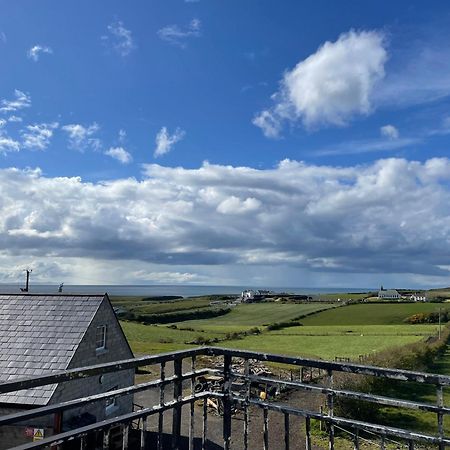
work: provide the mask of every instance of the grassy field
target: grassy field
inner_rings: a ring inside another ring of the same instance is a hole
[[[233,308],[231,312],[225,315],[209,319],[184,321],[173,324],[178,328],[174,329],[166,325],[146,325],[130,322],[123,322],[123,327],[133,349],[136,353],[154,353],[186,348],[194,346],[192,342],[199,338],[220,340],[217,345],[233,348],[333,359],[337,356],[358,359],[359,356],[418,341],[437,332],[437,325],[406,325],[404,319],[415,313],[435,311],[439,306],[435,304],[359,304],[330,309],[302,318],[301,322],[304,326],[290,327],[275,331],[266,331],[266,326],[270,323],[288,321],[296,317],[335,306],[331,304],[294,304],[262,303],[260,304],[243,304]],[[255,327],[263,331],[261,335],[249,335],[241,339],[225,340],[226,334],[247,331]]]
[[[400,303],[396,304],[390,303],[382,304],[378,303],[372,304],[361,304],[349,305],[345,307],[330,311],[326,311],[316,315],[308,317],[302,320],[303,325],[320,325],[324,326],[345,325],[386,325],[403,324],[404,319],[416,313],[425,313],[439,311],[439,304],[427,303]]]
[[[193,320],[183,322],[183,326],[190,327],[197,330],[222,333],[245,331],[253,327],[262,327],[271,323],[277,322],[288,321],[296,317],[333,307],[333,304],[289,304],[267,303],[259,304],[244,304],[234,307],[231,312],[226,315],[206,320]]]
[[[245,349],[273,353],[280,353],[290,355],[298,355],[333,360],[336,356],[356,359],[361,355],[365,355],[390,348],[418,341],[425,336],[434,333],[434,327],[430,326],[429,332],[424,334],[408,333],[387,335],[383,330],[379,329],[383,334],[357,333],[329,333],[322,327],[303,327],[311,329],[305,331],[311,334],[289,334],[291,329],[283,331],[285,333],[273,332],[265,333],[263,337],[259,336],[249,336],[239,340],[224,341],[221,345],[231,348]]]
[[[143,354],[152,354],[156,353],[167,352],[195,347],[195,345],[185,343],[207,334],[196,331],[183,330],[183,325],[179,323],[179,328],[175,329],[170,328],[164,325],[147,325],[131,322],[121,322],[122,327],[133,351],[136,355]],[[221,337],[221,334],[209,332],[206,337],[210,338]]]

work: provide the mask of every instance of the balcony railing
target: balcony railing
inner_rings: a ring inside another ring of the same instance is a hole
[[[256,448],[269,449],[271,428],[269,418],[276,414],[281,415],[283,436],[279,437],[274,450],[303,448],[312,449],[312,440],[316,438],[311,425],[320,424],[322,431],[321,441],[330,450],[337,448],[335,438],[339,432],[352,438],[354,448],[359,449],[362,442],[369,441],[380,449],[385,449],[390,445],[411,450],[420,447],[444,449],[450,445],[450,438],[445,434],[444,419],[450,412],[450,408],[444,406],[444,388],[450,385],[450,376],[375,367],[358,364],[336,362],[210,347],[202,347],[191,350],[155,355],[61,372],[36,378],[16,380],[0,384],[0,394],[84,378],[151,365],[159,367],[159,376],[155,380],[116,390],[70,401],[6,415],[0,417],[0,427],[17,423],[26,423],[32,419],[86,406],[93,403],[150,390],[158,390],[156,404],[135,411],[18,446],[14,449],[67,448],[89,449],[93,448],[112,449],[111,430],[120,429],[120,448],[127,449],[219,449],[245,449]],[[335,406],[338,399],[344,399],[394,408],[407,409],[436,416],[436,433],[430,434],[335,415]],[[436,390],[436,403],[426,403],[336,388],[335,383],[340,374],[351,374],[355,377],[368,376],[400,381],[410,385],[413,393],[417,384],[432,385]],[[279,364],[303,375],[298,379],[294,376],[256,375],[250,370],[254,361]],[[316,410],[291,403],[289,392],[302,391],[324,397],[327,407]],[[293,442],[291,428],[294,418],[302,423],[303,442]],[[276,388],[277,392],[284,391],[286,395],[266,397],[263,386]],[[251,434],[251,421],[262,423],[260,432]],[[211,410],[208,404],[217,405],[215,420],[211,422]],[[199,380],[214,379],[217,383],[198,384]],[[261,420],[255,421],[255,411],[260,411]],[[220,443],[217,438],[218,419],[220,424]],[[313,383],[311,374],[314,369],[317,375]],[[241,370],[235,370],[237,361]]]

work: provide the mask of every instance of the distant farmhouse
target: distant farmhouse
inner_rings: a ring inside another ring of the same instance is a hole
[[[401,299],[402,297],[398,292],[397,290],[393,289],[384,289],[382,285],[381,288],[378,293],[378,299]]]
[[[425,293],[414,293],[414,294],[410,296],[410,300],[418,302],[419,301],[425,302],[427,301],[427,297]]]
[[[114,313],[107,295],[45,295],[21,294],[17,295],[0,295],[0,382],[21,378],[36,377],[58,371],[132,358],[133,354]],[[134,381],[134,370],[125,370],[104,375],[0,395],[0,415],[57,403],[133,385]],[[28,424],[0,427],[0,449],[7,448],[32,441],[34,429],[47,436],[132,411],[132,396],[125,396],[111,400],[96,402],[86,407],[69,410],[39,419],[30,419]]]
[[[243,303],[251,303],[259,301],[263,299],[264,298],[264,294],[260,291],[250,290],[245,290],[241,292],[241,294],[240,298]]]

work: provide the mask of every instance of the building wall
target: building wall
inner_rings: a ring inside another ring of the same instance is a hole
[[[109,302],[105,297],[84,336],[68,367],[70,369],[105,363],[132,358],[133,356]],[[72,381],[59,384],[50,402],[52,404],[109,391],[116,387],[120,388],[134,385],[134,370],[127,370],[103,375],[101,379],[97,376]],[[109,407],[107,412],[105,400],[80,408],[66,411],[63,415],[63,428],[67,428],[67,422],[82,413],[86,412],[95,416],[97,421],[114,416],[132,412],[133,396],[117,398],[115,407]],[[97,326],[107,325],[106,344],[105,350],[96,351],[96,334]]]
[[[50,416],[41,417],[28,420],[26,423],[22,422],[11,425],[0,427],[0,450],[5,450],[15,446],[32,442],[34,438],[26,436],[26,428],[34,429],[35,428],[44,429],[44,436],[47,437],[53,434],[54,415],[48,415]],[[21,412],[27,409],[20,407],[0,406],[0,416]]]

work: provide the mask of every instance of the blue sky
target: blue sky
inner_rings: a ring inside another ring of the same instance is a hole
[[[436,286],[449,284],[450,216],[450,162],[447,158],[450,133],[450,11],[447,2],[259,1],[169,0],[161,1],[108,2],[0,1],[0,186],[0,283],[20,279],[22,267],[32,266],[38,280],[84,283],[157,283],[234,284],[254,286]]]

